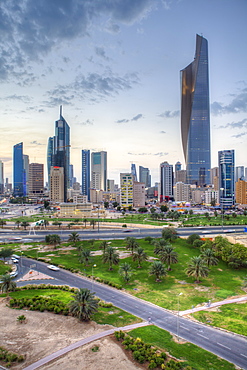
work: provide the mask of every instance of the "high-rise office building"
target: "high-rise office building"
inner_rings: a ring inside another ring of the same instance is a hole
[[[145,187],[151,187],[151,177],[149,169],[142,166],[139,166],[139,182],[144,183],[145,185]]]
[[[67,190],[70,185],[69,176],[70,154],[70,128],[68,124],[62,115],[62,106],[60,106],[60,118],[55,123],[54,149],[54,152],[52,162],[53,167],[60,167],[64,168],[64,200],[67,201]]]
[[[47,152],[47,166],[48,184],[48,189],[50,189],[50,172],[53,161],[54,149],[54,135],[53,137],[49,137],[48,141]]]
[[[235,173],[235,181],[238,181],[240,178],[240,180],[244,180],[245,178],[244,170],[244,166],[236,166]]]
[[[238,180],[236,183],[236,203],[240,204],[247,205],[247,182],[243,180],[239,179]]]
[[[106,191],[107,189],[107,152],[103,151],[99,152],[95,152],[91,153],[91,188],[98,190],[101,190]]]
[[[161,202],[166,201],[173,197],[173,165],[171,165],[166,161],[160,164],[160,200]]]
[[[65,201],[64,194],[65,196],[64,187],[64,183],[65,185],[64,178],[64,169],[63,167],[59,167],[53,166],[55,167],[51,167],[50,176],[50,197],[51,201],[57,202],[61,203]]]
[[[177,171],[181,171],[182,170],[182,166],[180,162],[178,162],[180,161],[176,162],[175,167],[175,173]]]
[[[134,181],[137,181],[137,177],[136,166],[133,162],[131,165],[131,174],[133,175]]]
[[[208,55],[208,49],[207,40],[201,36],[196,35],[196,51],[194,61],[181,71],[181,87],[182,91],[181,104],[181,129],[183,150],[186,164],[187,178],[187,183],[202,186],[210,183],[210,170],[211,166],[210,143],[210,122],[209,99]]]
[[[26,196],[28,195],[29,191],[29,156],[23,154],[23,195]]]
[[[82,150],[82,195],[86,195],[89,202],[90,200],[90,150]]]
[[[43,194],[44,190],[44,165],[39,163],[31,163],[29,166],[29,193],[27,193],[31,196],[40,196]]]
[[[234,150],[224,150],[218,152],[218,156],[219,178],[219,184],[220,200],[220,204],[222,209],[226,209],[232,207],[234,204],[234,193],[235,181],[234,166],[235,162],[234,155]]]
[[[125,208],[128,208],[129,206],[133,206],[133,188],[134,184],[133,175],[130,173],[120,173],[120,205]]]
[[[4,190],[4,164],[2,160],[0,160],[0,194],[3,194]]]
[[[13,195],[16,196],[22,197],[24,195],[23,182],[23,171],[24,173],[23,164],[23,144],[22,142],[15,145],[14,144],[13,151]]]

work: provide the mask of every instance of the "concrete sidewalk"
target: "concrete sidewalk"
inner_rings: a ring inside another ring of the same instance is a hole
[[[244,296],[242,297],[230,299],[227,299],[223,301],[219,301],[214,303],[208,303],[204,306],[202,306],[187,310],[183,311],[179,311],[178,315],[181,316],[182,316],[196,312],[206,310],[217,307],[223,305],[233,303],[243,302],[247,301],[247,296]]]
[[[63,348],[58,351],[51,354],[24,368],[23,370],[32,370],[36,369],[45,364],[64,355],[65,354],[81,346],[87,344],[91,342],[112,334],[116,331],[121,331],[119,330],[126,331],[131,330],[136,328],[146,326],[150,324],[147,322],[142,322],[140,323],[134,324],[123,327],[116,328],[105,331],[106,332],[99,333],[83,339]]]

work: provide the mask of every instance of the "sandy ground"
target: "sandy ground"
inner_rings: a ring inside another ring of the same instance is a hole
[[[15,353],[26,356],[25,362],[11,367],[10,369],[19,370],[44,357],[79,340],[95,334],[112,328],[110,325],[99,325],[95,323],[81,323],[76,318],[48,313],[43,313],[32,311],[11,309],[6,306],[6,299],[1,299],[0,304],[1,330],[0,341],[0,345]],[[108,336],[72,351],[52,362],[39,368],[43,370],[70,370],[74,369],[79,370],[124,370],[141,369],[130,361],[118,345]],[[17,322],[17,317],[23,314],[27,317],[26,323],[21,324]],[[99,350],[93,353],[92,349],[95,345],[99,346]]]

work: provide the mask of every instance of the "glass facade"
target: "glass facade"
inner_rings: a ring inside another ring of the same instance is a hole
[[[24,195],[23,182],[24,178],[23,157],[23,144],[22,142],[15,145],[14,144],[13,151],[13,174],[14,190],[13,195],[16,196],[21,197]]]
[[[185,157],[187,176],[187,182],[190,184],[195,184],[199,186],[210,184],[210,170],[211,166],[210,143],[210,122],[209,99],[208,55],[208,49],[207,40],[201,36],[196,35],[196,52],[194,61],[181,71],[181,88],[182,92],[181,107],[181,128],[183,152]]]
[[[54,137],[49,137],[48,141],[47,152],[47,165],[48,183],[48,187],[50,190],[50,173],[52,164],[52,160],[54,152]]]
[[[218,152],[219,179],[220,202],[222,209],[226,209],[232,207],[234,204],[234,183],[235,185],[234,171],[235,167],[234,150],[224,150]]]
[[[87,195],[88,199],[89,202],[90,200],[90,150],[82,150],[82,193],[83,195]]]

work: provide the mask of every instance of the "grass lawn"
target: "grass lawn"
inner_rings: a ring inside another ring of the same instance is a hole
[[[247,336],[247,303],[242,303],[240,304],[230,304],[222,306],[218,308],[217,312],[212,311],[205,311],[192,314],[196,319],[202,322],[213,326],[220,327],[233,332],[243,335]]]
[[[100,324],[107,324],[112,325],[116,327],[119,327],[143,321],[138,318],[120,309],[113,306],[108,308],[103,307],[99,306],[98,312],[92,316],[92,320]],[[32,298],[35,296],[43,296],[55,299],[67,304],[73,299],[73,293],[57,289],[32,289],[28,290],[22,290],[9,293],[10,298]]]
[[[216,217],[211,215],[208,219],[205,215],[189,215],[191,216],[183,217],[183,225],[185,226],[189,225],[194,226],[204,226],[209,225],[213,226],[222,225],[222,219],[220,214]],[[231,225],[246,225],[247,223],[247,216],[241,215],[237,215],[237,217],[233,217],[230,214],[228,218],[228,216],[224,216],[223,222],[224,226]],[[182,221],[182,218],[180,218],[179,221]]]
[[[4,261],[0,261],[0,276],[6,273],[11,271],[11,267],[10,266],[5,264]]]
[[[173,356],[186,362],[186,366],[190,366],[194,369],[199,370],[211,369],[209,370],[234,370],[235,366],[211,353],[194,345],[190,343],[179,344],[173,341],[172,336],[166,331],[154,326],[146,326],[148,327],[138,328],[133,330],[128,333],[135,338],[139,337],[146,343],[156,346],[163,350],[167,351]]]

